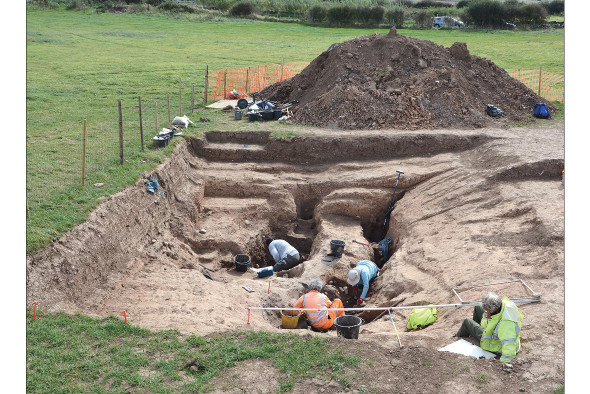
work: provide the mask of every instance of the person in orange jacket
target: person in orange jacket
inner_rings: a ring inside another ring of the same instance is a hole
[[[341,310],[336,311],[330,310],[323,310],[317,309],[322,307],[327,308],[343,308],[343,304],[341,300],[337,298],[332,302],[327,296],[320,292],[323,286],[322,282],[318,279],[312,279],[308,284],[309,292],[298,299],[293,306],[296,308],[305,308],[305,310],[301,313],[306,315],[309,323],[317,330],[322,331],[330,329],[333,325],[336,318],[337,317],[345,315],[345,311]]]

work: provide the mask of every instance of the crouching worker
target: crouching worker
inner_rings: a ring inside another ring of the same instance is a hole
[[[493,292],[489,292],[482,298],[482,305],[475,305],[472,319],[464,319],[462,325],[456,335],[458,337],[467,336],[471,336],[479,340],[481,348],[488,351],[501,354],[500,362],[509,362],[514,359],[516,355],[520,350],[520,334],[523,315],[514,303],[506,297],[502,299]]]
[[[266,243],[273,258],[275,262],[273,270],[275,272],[277,272],[290,269],[298,264],[300,259],[300,255],[298,251],[292,246],[287,242],[283,240],[274,240],[271,238],[267,238]]]
[[[343,304],[341,300],[337,298],[332,303],[327,296],[320,292],[323,286],[322,282],[318,279],[313,279],[308,284],[309,292],[298,299],[293,306],[296,308],[305,308],[305,310],[301,313],[306,315],[308,321],[315,330],[322,331],[330,329],[333,326],[335,318],[346,314],[343,310],[333,311],[335,310],[320,310],[317,308],[343,308]]]
[[[377,277],[379,271],[377,265],[373,262],[369,260],[363,260],[358,262],[355,268],[351,269],[348,274],[347,282],[353,287],[353,294],[357,295],[357,286],[362,286],[362,292],[360,296],[357,301],[357,305],[363,305],[366,296],[370,285],[370,281]]]

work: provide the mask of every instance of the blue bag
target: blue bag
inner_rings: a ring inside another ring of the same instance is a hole
[[[546,104],[544,103],[538,103],[535,105],[534,112],[534,116],[538,118],[546,119],[551,117],[550,113]]]
[[[486,112],[489,116],[494,117],[500,117],[504,115],[504,112],[500,109],[490,104],[487,104],[486,108]]]

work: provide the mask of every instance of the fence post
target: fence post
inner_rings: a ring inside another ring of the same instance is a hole
[[[156,134],[158,134],[159,133],[158,126],[157,108],[157,101],[155,101],[155,124]]]
[[[85,182],[85,176],[86,156],[86,142],[87,136],[86,119],[84,119],[83,122],[83,129],[82,150],[82,186],[84,186]],[[28,209],[27,207],[27,211],[28,213]]]
[[[206,67],[205,85],[205,103],[209,102],[208,101],[208,93],[209,83],[209,79],[208,64]]]
[[[228,98],[227,97],[227,91],[226,93],[227,87],[227,70],[225,70],[224,73],[224,99]]]
[[[142,97],[138,96],[139,116],[140,127],[141,145],[141,150],[144,151],[144,137],[143,133],[142,114],[142,109],[141,98]]]
[[[119,140],[120,160],[120,164],[123,165],[124,161],[123,140],[123,131],[122,110],[122,104],[121,100],[118,100],[119,125]]]
[[[282,60],[281,66],[281,70],[280,81],[284,80],[283,79],[284,62],[284,57]]]
[[[540,66],[539,71],[539,80],[538,91],[538,95],[541,96],[542,77],[542,66]]]
[[[249,72],[249,66],[246,71],[246,75],[245,88],[245,93],[247,96],[248,92],[248,88]]]
[[[194,109],[194,84],[192,84],[192,88],[191,101],[191,114],[193,113]]]
[[[168,111],[169,125],[171,122],[171,118],[170,113],[171,115],[170,106],[170,96],[168,93],[167,96]]]
[[[182,116],[182,107],[181,90],[181,77],[179,77],[179,115],[177,116]]]

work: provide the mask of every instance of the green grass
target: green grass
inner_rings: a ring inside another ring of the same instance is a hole
[[[232,114],[206,112],[212,122],[198,123],[199,114],[190,114],[191,89],[194,84],[197,107],[203,90],[205,69],[216,70],[225,68],[297,61],[311,61],[332,44],[372,33],[387,33],[386,29],[324,28],[291,23],[280,23],[197,15],[172,17],[153,14],[99,14],[88,11],[41,10],[28,6],[26,23],[27,35],[26,92],[27,114],[26,157],[27,179],[27,255],[47,245],[84,220],[100,200],[131,184],[170,155],[176,142],[163,149],[152,148],[151,138],[155,133],[155,105],[157,101],[159,129],[168,122],[167,98],[169,94],[172,117],[179,112],[179,78],[182,78],[182,111],[197,123],[184,134],[199,137],[204,131],[269,130],[276,136],[286,137],[299,135],[301,127],[280,125],[276,122],[234,122]],[[541,65],[544,71],[564,73],[564,32],[559,30],[542,32],[431,30],[398,29],[400,34],[430,40],[447,47],[456,41],[466,42],[472,54],[487,57],[503,68],[537,69]],[[119,166],[117,100],[122,100],[125,162]],[[83,119],[87,120],[87,156],[85,186],[81,185]],[[145,151],[140,151],[138,96],[142,98]],[[97,183],[104,183],[103,187],[93,187]]]
[[[241,332],[205,338],[194,336],[181,336],[177,331],[164,331],[154,332],[128,324],[116,317],[96,319],[77,314],[37,312],[37,318],[33,320],[32,311],[27,309],[27,378],[26,385],[28,393],[71,392],[127,392],[131,391],[156,392],[201,392],[209,390],[208,382],[224,370],[244,361],[256,359],[267,359],[287,377],[280,384],[280,391],[292,391],[298,380],[321,375],[339,374],[345,378],[346,368],[359,365],[359,357],[341,354],[337,349],[330,349],[325,339],[315,336],[283,335],[260,331],[252,332]]]
[[[564,392],[564,385],[561,385],[557,387],[551,392],[554,394],[563,394]]]

